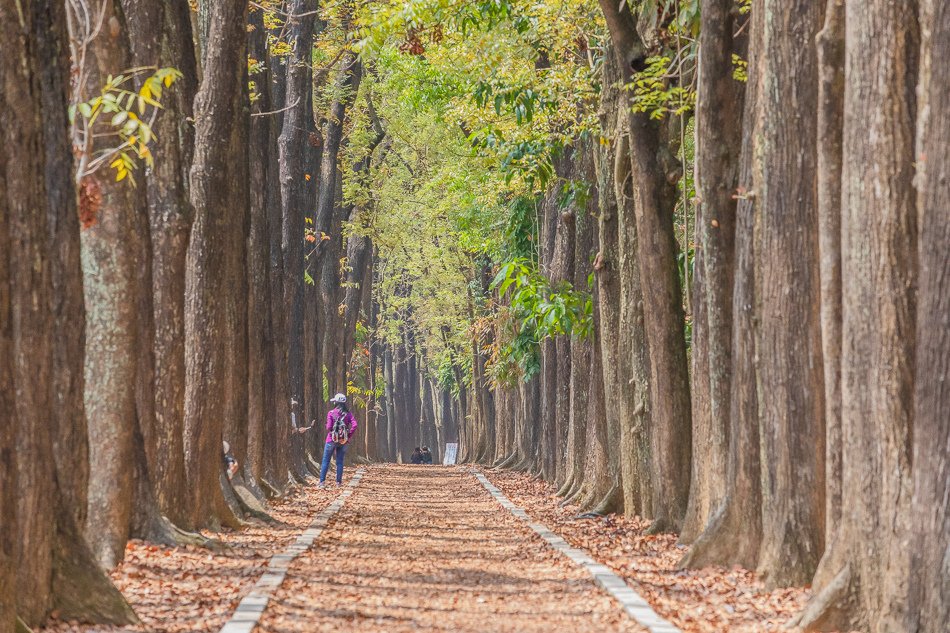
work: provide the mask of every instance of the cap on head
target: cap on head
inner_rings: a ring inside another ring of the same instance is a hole
[[[337,393],[331,400],[331,403],[341,403],[345,404],[347,400],[345,395],[341,393]]]

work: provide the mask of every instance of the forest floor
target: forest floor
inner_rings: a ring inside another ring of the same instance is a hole
[[[561,506],[554,486],[529,475],[504,471],[486,471],[487,476],[512,502],[526,510],[533,520],[540,521],[575,547],[587,551],[593,558],[609,567],[650,604],[656,612],[686,633],[788,633],[785,624],[803,608],[810,594],[803,588],[767,590],[752,572],[738,567],[729,569],[712,567],[699,570],[678,570],[677,565],[687,548],[676,544],[676,535],[645,535],[649,522],[638,519],[612,515],[594,519],[578,518],[578,508],[570,505]]]
[[[371,466],[311,548],[292,562],[286,579],[271,598],[257,631],[275,633],[357,630],[362,632],[445,631],[646,631],[628,617],[619,604],[596,586],[588,572],[555,551],[526,525],[494,500],[467,467]],[[804,589],[766,591],[750,572],[738,569],[675,570],[683,551],[671,536],[645,536],[643,522],[621,517],[578,519],[576,508],[560,506],[551,486],[526,475],[487,471],[489,479],[530,516],[610,568],[652,604],[655,611],[686,632],[778,632],[808,596]],[[304,486],[271,507],[279,525],[253,524],[244,531],[218,535],[231,549],[219,554],[192,547],[166,548],[131,542],[123,562],[112,577],[143,621],[138,627],[93,627],[54,621],[44,630],[53,633],[218,632],[263,571],[270,556],[289,545],[340,492]]]

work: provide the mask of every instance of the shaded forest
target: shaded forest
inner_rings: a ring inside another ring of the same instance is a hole
[[[361,427],[349,451],[350,462],[407,462],[415,446],[429,446],[439,463],[447,443],[459,443],[459,462],[536,474],[591,516],[615,513],[648,518],[651,532],[679,534],[685,568],[742,565],[775,587],[812,585],[812,600],[793,624],[809,631],[939,632],[950,622],[950,71],[950,6],[941,0],[627,0],[320,1],[316,0],[0,0],[0,368],[0,633],[58,617],[92,623],[130,623],[137,618],[108,577],[132,540],[217,547],[208,534],[268,517],[268,502],[312,481],[324,449],[322,426],[332,393],[346,393]],[[222,443],[239,468],[229,475]]]

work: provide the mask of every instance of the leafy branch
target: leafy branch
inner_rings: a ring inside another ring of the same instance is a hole
[[[69,106],[69,118],[73,128],[74,142],[79,158],[77,169],[77,182],[101,168],[106,163],[116,171],[116,181],[128,179],[135,185],[133,172],[140,160],[150,167],[154,160],[148,145],[156,138],[151,129],[160,108],[163,91],[183,76],[178,70],[172,67],[157,69],[143,67],[130,70],[115,76],[108,76],[100,94],[88,100]],[[133,80],[150,72],[137,91],[129,87]],[[105,148],[93,151],[97,139],[107,139]]]

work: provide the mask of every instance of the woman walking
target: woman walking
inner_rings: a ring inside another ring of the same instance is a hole
[[[322,461],[319,487],[325,487],[325,481],[331,458],[335,453],[336,465],[336,478],[337,486],[342,485],[343,465],[346,448],[348,442],[357,429],[357,422],[353,414],[348,411],[346,404],[346,396],[339,392],[330,401],[336,406],[327,413],[326,428],[328,432]]]

